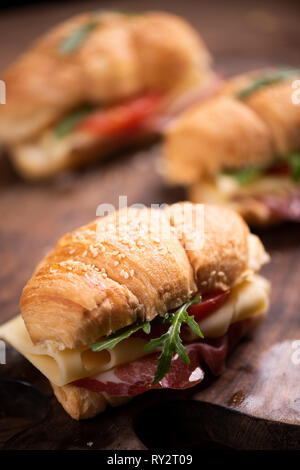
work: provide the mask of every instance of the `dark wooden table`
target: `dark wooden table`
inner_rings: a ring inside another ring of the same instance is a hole
[[[246,339],[231,356],[226,373],[221,377],[187,392],[152,392],[137,398],[129,406],[108,411],[96,419],[81,423],[73,422],[55,401],[46,382],[34,368],[12,349],[8,347],[6,365],[0,365],[0,377],[18,378],[32,383],[44,392],[49,399],[50,407],[48,411],[42,397],[33,388],[30,397],[41,405],[34,416],[9,416],[0,413],[0,447],[16,449],[25,448],[53,449],[90,448],[86,442],[94,442],[91,448],[122,449],[152,448],[164,445],[210,448],[300,448],[300,392],[299,388],[300,366],[292,362],[292,345],[294,340],[300,339],[300,298],[299,294],[300,274],[300,226],[285,224],[280,227],[262,231],[260,235],[272,257],[272,263],[263,270],[273,285],[272,303],[268,319],[251,341]],[[126,152],[80,171],[63,175],[51,182],[40,184],[27,184],[17,177],[5,155],[0,155],[0,324],[18,313],[18,301],[22,288],[38,261],[60,236],[95,217],[97,205],[104,202],[118,205],[118,195],[128,195],[128,203],[169,203],[184,199],[184,191],[180,188],[167,188],[155,170],[155,164],[160,152],[160,143],[142,150]],[[116,2],[69,2],[4,10],[0,15],[1,69],[11,62],[32,40],[50,26],[84,9],[115,8],[130,10],[162,9],[186,16],[202,34],[215,58],[216,68],[226,76],[256,67],[277,64],[299,65],[300,34],[299,29],[300,3],[296,1],[275,2],[271,1],[215,1],[205,2],[170,0],[127,0]],[[163,411],[159,403],[163,403],[164,421],[160,432],[152,432]],[[173,430],[175,409],[176,413],[176,434]],[[147,420],[147,430],[143,424]]]

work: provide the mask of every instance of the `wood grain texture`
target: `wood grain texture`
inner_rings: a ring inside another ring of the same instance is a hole
[[[1,377],[17,378],[31,383],[49,397],[49,410],[31,419],[16,412],[16,416],[7,416],[3,407],[0,411],[0,448],[15,449],[138,449],[168,446],[178,447],[259,449],[300,448],[300,391],[299,387],[300,365],[293,363],[293,340],[300,340],[300,226],[286,224],[259,233],[272,257],[272,263],[263,270],[272,283],[272,303],[268,319],[252,338],[245,339],[231,355],[224,375],[216,379],[211,378],[193,390],[152,392],[136,398],[128,406],[109,410],[93,420],[77,423],[67,416],[53,397],[49,386],[40,374],[12,348],[7,349],[7,365],[0,365],[0,396],[1,392]],[[52,182],[32,185],[23,182],[16,176],[4,154],[0,158],[0,324],[18,313],[18,301],[22,288],[38,261],[54,244],[58,237],[95,217],[97,205],[103,202],[117,204],[119,195],[128,195],[128,205],[135,202],[152,203],[174,202],[185,198],[181,188],[166,188],[156,171],[156,161],[160,151],[159,143],[146,149],[124,153],[109,159],[102,164],[90,166],[82,171],[63,175]],[[299,66],[299,21],[300,5],[297,1],[276,2],[266,1],[224,2],[215,0],[208,3],[189,1],[118,1],[101,2],[101,7],[109,6],[128,10],[158,8],[182,14],[199,29],[216,59],[216,67],[227,76],[255,67],[284,63]],[[64,5],[35,6],[1,12],[0,20],[0,41],[2,46],[0,69],[5,67],[32,40],[52,24],[82,10],[82,2],[71,2]],[[99,7],[99,2],[87,1],[83,8]],[[164,412],[164,420],[158,433],[157,422]]]

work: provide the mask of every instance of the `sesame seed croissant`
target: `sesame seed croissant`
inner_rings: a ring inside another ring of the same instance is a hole
[[[250,234],[248,227],[240,217],[231,210],[207,205],[179,203],[160,210],[129,208],[100,218],[60,239],[53,251],[44,258],[23,290],[20,304],[23,318],[32,341],[41,344],[49,340],[56,342],[60,348],[75,348],[89,344],[138,320],[149,320],[181,305],[198,293],[228,289],[259,268],[266,261],[267,256],[258,238]]]

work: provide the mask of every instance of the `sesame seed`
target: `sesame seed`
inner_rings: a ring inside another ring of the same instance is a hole
[[[93,256],[94,257],[95,257],[99,254],[98,250],[94,245],[90,245],[89,249]]]
[[[120,273],[120,274],[124,279],[128,279],[129,278],[129,274],[125,271],[123,269]]]

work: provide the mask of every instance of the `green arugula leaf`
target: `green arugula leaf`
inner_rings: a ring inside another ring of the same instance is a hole
[[[82,120],[93,111],[95,110],[95,105],[85,105],[72,112],[63,119],[57,126],[54,131],[55,136],[60,139],[64,137],[70,133],[79,123]]]
[[[62,54],[68,54],[73,52],[80,47],[88,35],[97,27],[99,23],[98,19],[93,17],[86,23],[81,26],[60,42],[58,50]]]
[[[144,333],[149,334],[151,330],[151,326],[150,322],[146,322],[144,327],[142,328],[144,332]]]
[[[130,337],[132,334],[141,329],[149,335],[151,328],[150,322],[147,321],[140,324],[131,325],[120,330],[108,336],[102,340],[98,342],[92,344],[91,347],[92,351],[97,352],[101,351],[104,349],[111,349],[115,347],[119,342]]]
[[[190,361],[187,353],[182,343],[180,336],[181,325],[184,323],[188,324],[199,337],[204,338],[197,323],[195,321],[193,316],[189,316],[187,311],[188,307],[194,303],[197,303],[201,301],[200,296],[184,304],[175,312],[168,315],[168,321],[171,325],[166,333],[159,338],[152,339],[145,347],[144,349],[147,353],[162,346],[162,351],[158,359],[158,365],[155,374],[153,385],[158,383],[170,370],[172,358],[174,353],[177,353],[179,357],[184,363],[189,364]]]
[[[233,170],[227,170],[223,172],[223,174],[228,175],[236,179],[239,183],[239,184],[243,186],[251,183],[259,178],[263,175],[263,169],[259,167],[246,167],[248,168],[244,168]]]
[[[236,95],[238,99],[242,99],[246,98],[251,94],[257,91],[266,86],[295,77],[300,74],[300,70],[298,69],[281,68],[270,72],[256,78],[251,84],[240,91]]]
[[[153,385],[156,384],[169,372],[173,355],[176,352],[183,363],[190,364],[189,357],[180,337],[181,324],[186,323],[200,338],[204,337],[198,325],[194,319],[194,316],[190,316],[187,311],[190,305],[201,302],[201,297],[197,297],[182,305],[176,312],[168,313],[163,317],[157,317],[152,323],[152,327],[161,324],[171,323],[168,331],[158,338],[152,339],[144,348],[145,352],[149,352],[162,347],[162,351],[158,359],[158,365],[155,374]],[[132,334],[141,329],[148,335],[151,330],[151,323],[147,321],[142,323],[131,325],[116,332],[108,336],[102,340],[91,345],[92,351],[97,352],[107,349],[112,349],[121,341],[130,337]]]
[[[292,178],[296,183],[300,181],[300,153],[294,153],[287,156],[287,159],[290,167]]]

